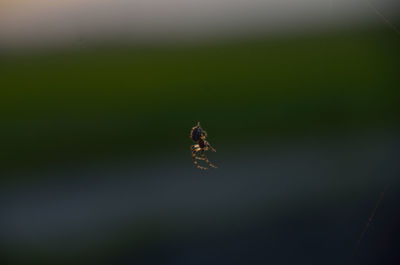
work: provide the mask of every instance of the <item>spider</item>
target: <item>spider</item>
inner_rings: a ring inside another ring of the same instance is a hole
[[[207,158],[204,153],[205,151],[210,150],[214,152],[216,152],[216,150],[206,141],[207,133],[207,132],[202,129],[199,121],[196,126],[192,128],[190,133],[190,137],[193,141],[197,143],[191,146],[191,150],[193,162],[197,167],[198,168],[203,170],[207,170],[208,168],[199,165],[197,160],[204,160],[208,165],[209,166],[213,168],[218,168],[210,162]],[[199,152],[200,152],[201,157],[195,155]]]

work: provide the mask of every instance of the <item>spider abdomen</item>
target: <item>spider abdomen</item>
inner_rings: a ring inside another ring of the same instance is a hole
[[[192,132],[191,136],[192,140],[196,142],[200,140],[202,135],[202,129],[198,127],[195,127]]]

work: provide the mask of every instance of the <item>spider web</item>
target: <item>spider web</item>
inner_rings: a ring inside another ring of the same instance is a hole
[[[400,35],[400,31],[387,17],[372,4],[373,3],[367,0],[363,0],[367,5],[382,21],[390,28],[399,35]]]
[[[361,0],[378,18],[385,23],[387,27],[388,27],[392,30],[397,34],[400,35],[400,29],[385,16],[371,1],[367,0]],[[329,6],[330,11],[331,10],[333,9],[334,1],[335,0],[329,0],[328,2]]]
[[[372,222],[381,203],[388,188],[388,186],[386,186],[380,195],[373,210],[372,211],[363,229],[355,246],[354,250],[354,254],[357,254],[357,252],[364,237],[369,227]],[[363,0],[363,1],[368,7],[371,10],[375,13],[375,15],[379,17],[386,25],[389,28],[393,31],[398,35],[400,35],[400,31],[396,26],[396,25],[389,20],[371,1],[367,0]]]
[[[359,247],[363,238],[367,231],[374,218],[378,208],[379,208],[380,205],[388,188],[388,186],[387,185],[383,191],[382,191],[378,200],[373,210],[370,215],[364,228],[361,233],[354,249],[354,254],[356,254]]]
[[[374,208],[371,213],[361,233],[354,248],[354,255],[358,253],[357,252],[366,233],[375,216],[378,209],[389,187],[389,185],[387,185],[381,193],[376,203]],[[380,18],[386,25],[389,28],[393,31],[398,35],[400,35],[400,29],[385,16],[371,1],[367,0],[362,0],[362,2],[366,4],[370,10],[374,12],[376,16]],[[329,9],[333,9],[333,1],[335,0],[329,0]]]

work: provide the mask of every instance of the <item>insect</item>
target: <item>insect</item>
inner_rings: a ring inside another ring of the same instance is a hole
[[[216,166],[211,163],[205,155],[204,152],[208,150],[210,150],[214,152],[216,152],[216,150],[206,141],[207,133],[206,131],[201,128],[200,123],[199,121],[196,126],[192,128],[190,134],[190,138],[197,143],[191,146],[191,151],[193,162],[199,169],[206,170],[209,168],[205,167],[204,167],[198,164],[198,160],[203,160],[207,163],[209,167],[216,168],[218,168]],[[195,155],[200,152],[200,156]]]

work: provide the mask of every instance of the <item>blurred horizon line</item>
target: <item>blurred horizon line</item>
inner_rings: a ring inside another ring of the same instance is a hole
[[[129,2],[121,0],[112,1],[106,0],[100,2],[91,0],[79,0],[56,3],[46,0],[18,4],[3,5],[0,20],[0,50],[70,47],[78,47],[83,45],[101,43],[133,44],[206,42],[217,40],[244,38],[255,36],[267,36],[293,35],[324,31],[331,31],[379,25],[395,32],[398,27],[394,23],[400,19],[400,4],[390,0],[385,0],[378,3],[362,2],[308,0],[300,1],[287,0],[283,1],[267,1],[249,0],[245,2],[220,0],[186,1],[181,0],[151,1],[138,0]]]

